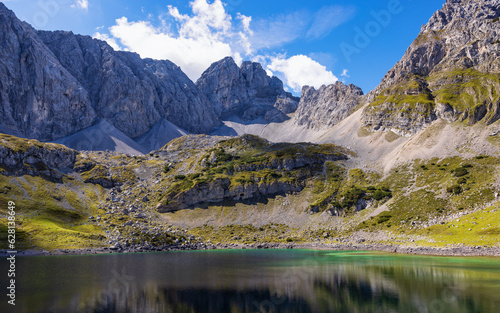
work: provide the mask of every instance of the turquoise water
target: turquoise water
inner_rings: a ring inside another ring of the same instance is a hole
[[[17,258],[16,311],[6,304],[6,295],[0,306],[0,312],[210,312],[430,312],[500,312],[500,258],[434,257],[401,255],[372,252],[348,252],[301,250],[217,250],[206,251],[95,255],[89,256],[59,256],[25,257]],[[7,269],[6,259],[1,258],[0,268]],[[6,290],[3,286],[7,279],[2,278],[2,290]]]

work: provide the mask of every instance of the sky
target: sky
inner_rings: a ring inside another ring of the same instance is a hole
[[[287,90],[299,96],[303,85],[318,87],[340,81],[357,85],[366,93],[375,88],[389,69],[403,56],[405,51],[434,12],[441,8],[445,0],[385,0],[381,1],[355,0],[309,1],[285,0],[149,0],[2,0],[4,4],[15,12],[17,16],[37,29],[50,30],[67,30],[106,41],[115,49],[135,52],[144,57],[159,59],[168,59],[175,63],[195,82],[211,64],[227,56],[232,56],[238,64],[247,60],[260,62],[269,75],[275,75],[283,81]]]

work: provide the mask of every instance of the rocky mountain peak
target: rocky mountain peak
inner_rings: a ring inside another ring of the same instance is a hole
[[[314,87],[306,86],[303,87],[298,108],[294,116],[295,124],[309,128],[316,129],[321,129],[330,128],[337,124],[351,114],[351,111],[359,104],[360,98],[363,94],[362,90],[358,87],[352,84],[347,85],[341,82],[337,82],[334,84],[321,86],[317,91]]]
[[[172,62],[164,60],[141,59],[138,54],[114,50],[105,42],[86,36],[77,35],[67,31],[37,31],[27,24],[17,20],[16,15],[0,3],[0,103],[0,131],[45,141],[56,140],[88,128],[102,119],[132,139],[148,133],[154,125],[163,120],[167,120],[179,127],[194,133],[208,132],[214,127],[219,125],[219,121],[209,101],[186,75]]]
[[[500,31],[499,33],[500,0],[481,0],[459,1],[446,1],[442,9],[434,14],[408,49],[402,59],[387,73],[378,87],[368,95],[367,99],[370,104],[365,110],[363,117],[363,124],[373,130],[392,130],[402,135],[411,135],[421,130],[438,118],[442,118],[448,121],[465,120],[472,124],[484,119],[488,124],[500,119],[499,99],[494,95],[500,92],[499,76],[500,72]]]
[[[282,121],[286,119],[286,114],[293,112],[297,109],[298,100],[289,93],[285,92],[283,88],[283,83],[277,77],[269,77],[260,64],[255,62],[244,61],[239,68],[231,57],[227,57],[212,64],[201,76],[196,83],[199,89],[206,95],[213,105],[216,112],[222,118],[227,118],[232,116],[236,116],[244,120],[248,120],[263,119],[269,121]]]
[[[48,49],[32,27],[18,20],[14,14],[1,3],[0,8],[0,78],[0,123],[3,132],[44,140],[48,140],[61,137],[92,125],[96,118],[96,113],[91,104],[88,93],[68,71],[60,65],[53,53]]]

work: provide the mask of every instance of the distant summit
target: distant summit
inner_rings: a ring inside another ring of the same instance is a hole
[[[215,110],[221,118],[236,116],[246,121],[260,119],[270,122],[281,122],[287,119],[286,114],[293,113],[297,108],[299,100],[290,93],[284,91],[282,81],[276,77],[269,77],[265,71],[259,63],[244,61],[239,68],[231,57],[227,57],[212,64],[201,76],[196,83],[202,92],[206,95],[213,105]]]
[[[295,121],[297,125],[304,126],[314,129],[324,129],[331,128],[350,115],[352,111],[360,102],[363,93],[361,89],[353,84],[346,85],[340,81],[334,84],[326,86],[324,85],[317,90],[313,87],[305,86],[303,87],[300,101],[298,109],[295,115]]]

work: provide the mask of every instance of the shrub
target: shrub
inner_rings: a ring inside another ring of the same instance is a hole
[[[387,192],[382,190],[376,190],[373,194],[373,199],[378,200],[376,201],[383,199],[387,197],[392,197],[392,193],[391,192]]]
[[[167,165],[165,165],[164,168],[163,172],[166,173],[168,173],[170,171],[170,167]]]
[[[377,223],[379,224],[389,221],[392,217],[392,215],[387,213],[383,213],[383,214],[379,216]]]
[[[186,176],[184,175],[175,175],[174,178],[176,180],[182,180],[186,179]]]
[[[342,202],[342,206],[343,208],[347,208],[351,207],[357,203],[359,199],[361,199],[364,195],[365,197],[365,191],[357,187],[351,186],[351,188],[344,192],[343,195],[344,198]]]
[[[453,170],[454,175],[457,177],[465,176],[465,175],[469,174],[468,170],[465,168],[463,167],[459,167],[461,168],[455,168],[457,169]]]
[[[195,179],[201,176],[201,174],[199,173],[193,173],[195,174],[190,174],[186,177],[189,179]]]
[[[459,178],[457,182],[459,183],[457,184],[465,184],[467,183],[467,179],[464,177],[460,177],[462,178]]]
[[[461,194],[463,191],[462,187],[459,185],[454,185],[452,186],[447,188],[447,192],[450,193],[452,193],[456,195]]]

